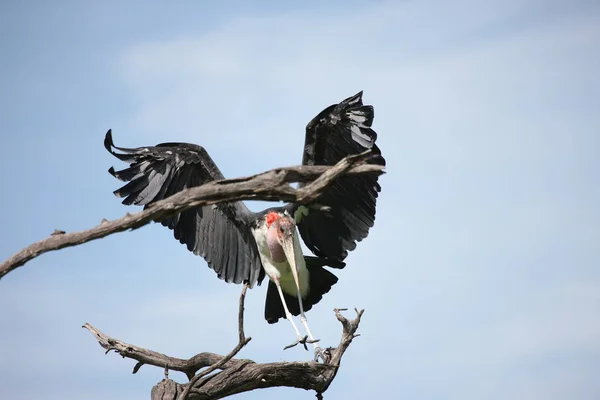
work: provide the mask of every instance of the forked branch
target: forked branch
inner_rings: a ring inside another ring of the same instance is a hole
[[[343,355],[355,336],[364,310],[356,310],[357,316],[352,320],[346,319],[341,313],[342,309],[335,309],[336,318],[342,323],[342,336],[338,347],[325,349],[328,359],[326,364],[314,362],[290,362],[256,363],[251,360],[233,358],[252,338],[246,338],[243,327],[245,294],[248,286],[244,285],[239,302],[238,327],[239,342],[231,352],[225,356],[205,352],[196,355],[186,360],[167,356],[157,352],[132,345],[106,335],[88,323],[84,325],[96,338],[101,346],[108,352],[113,350],[125,358],[129,358],[138,361],[133,370],[135,374],[143,364],[153,365],[165,369],[165,378],[152,388],[151,400],[205,400],[220,399],[231,395],[262,388],[277,387],[292,387],[316,391],[320,398],[336,376]],[[184,372],[189,379],[188,383],[180,384],[168,378],[168,370]]]

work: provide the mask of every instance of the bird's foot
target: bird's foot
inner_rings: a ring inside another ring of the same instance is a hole
[[[331,354],[330,349],[332,348],[322,349],[321,347],[317,346],[315,348],[315,352],[314,361],[318,363],[320,358],[323,362],[325,364],[329,363],[331,359]]]
[[[294,347],[299,344],[302,344],[308,352],[308,348],[307,344],[310,344],[315,343],[319,341],[319,339],[312,340],[308,339],[308,338],[307,334],[303,337],[299,337],[296,341],[289,345],[284,347],[284,350]]]

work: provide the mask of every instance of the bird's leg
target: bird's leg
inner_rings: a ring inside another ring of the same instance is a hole
[[[300,343],[305,344],[308,337],[303,337],[297,327],[292,318],[293,318],[287,306],[278,278],[274,278],[273,280],[277,288],[280,298],[282,302],[286,317],[291,324],[297,335],[298,339],[292,344],[285,347],[284,349],[290,348],[295,346]]]
[[[301,321],[305,328],[308,334],[309,340],[310,338],[309,343],[313,343],[316,347],[315,343],[319,341],[318,339],[315,339],[311,332],[307,322],[307,320],[304,313],[301,294],[299,290],[298,290],[297,294],[299,305],[300,313],[300,317]]]
[[[320,339],[315,339],[308,325],[307,320],[304,313],[302,301],[302,297],[300,292],[298,289],[297,295],[299,303],[300,313],[300,319],[308,334],[308,338],[307,342],[313,344],[315,353],[314,361],[318,361],[319,356],[325,363],[325,358],[322,349],[316,344]]]
[[[285,229],[281,230],[283,237],[280,242],[282,248],[289,265],[295,284],[297,291],[297,295],[301,317],[301,321],[305,328],[308,334],[309,341],[307,341],[305,337],[304,345],[307,349],[306,342],[312,343],[315,348],[315,352],[318,352],[318,348],[316,344],[317,340],[316,341],[307,323],[303,308],[301,290],[299,276],[299,271],[306,269],[305,261],[299,241],[295,225],[294,226],[293,222],[289,224],[287,232]],[[287,312],[287,310],[281,289],[279,289],[279,292]],[[291,231],[289,228],[291,225]]]

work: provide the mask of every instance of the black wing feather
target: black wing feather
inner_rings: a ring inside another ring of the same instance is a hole
[[[174,236],[192,252],[203,257],[220,278],[231,283],[247,282],[252,286],[264,278],[264,271],[261,265],[258,250],[250,229],[250,224],[254,216],[241,201],[216,205],[210,205],[188,210],[159,222],[174,231]],[[124,197],[123,204],[148,206],[185,189],[198,186],[211,181],[225,178],[203,147],[185,143],[163,143],[153,147],[123,148],[114,146],[110,129],[106,135],[104,143],[106,149],[117,158],[130,164],[128,168],[118,171],[111,167],[109,171],[113,176],[128,183],[113,193],[120,197]]]
[[[370,228],[374,225],[376,206],[376,200],[381,189],[377,175],[343,176],[322,194],[317,203],[331,207],[329,212],[311,209],[308,214],[303,216],[298,223],[300,233],[307,247],[317,255],[339,260],[343,260],[356,246],[356,242],[366,238]],[[325,109],[307,125],[303,159],[304,165],[333,165],[346,156],[363,152],[369,148],[374,156],[367,163],[385,165],[385,160],[376,144],[377,134],[371,127],[374,117],[374,110],[372,106],[362,104],[362,91],[355,95]],[[290,211],[296,210],[297,205],[290,205]]]

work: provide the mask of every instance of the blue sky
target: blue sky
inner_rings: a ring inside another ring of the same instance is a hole
[[[338,284],[308,315],[312,330],[326,346],[338,343],[340,328],[331,311],[334,307],[365,308],[361,335],[345,355],[342,369],[328,393],[329,398],[504,399],[596,399],[600,394],[600,191],[598,184],[600,137],[600,8],[595,1],[463,1],[451,2],[274,2],[158,2],[4,2],[0,7],[0,65],[2,228],[1,259],[57,229],[81,230],[132,211],[111,195],[119,183],[105,171],[117,162],[101,147],[105,131],[111,127],[118,146],[149,145],[164,141],[186,141],[204,145],[228,178],[300,163],[305,124],[326,106],[364,89],[364,102],[375,105],[375,128],[388,165],[374,230],[348,258]],[[9,399],[148,399],[151,387],[163,377],[159,368],[144,367],[132,376],[133,361],[104,353],[82,325],[85,321],[124,341],[183,358],[201,351],[228,352],[235,344],[238,287],[220,282],[201,258],[190,255],[162,226],[151,226],[38,258],[0,280],[0,396]],[[247,297],[246,334],[254,338],[240,356],[260,361],[307,360],[311,355],[298,349],[281,351],[294,335],[287,322],[270,326],[263,320],[264,286],[252,290]],[[270,389],[237,396],[241,399],[312,398],[313,394],[291,389]]]

